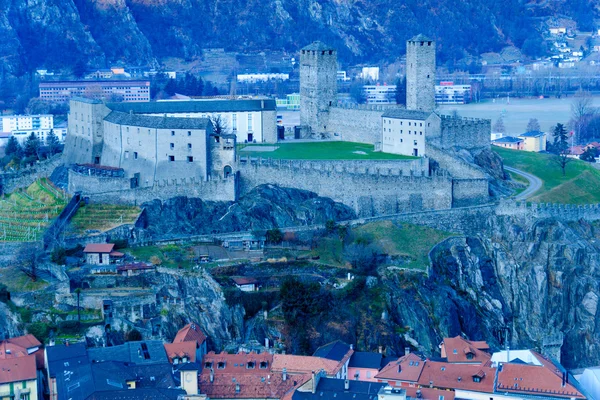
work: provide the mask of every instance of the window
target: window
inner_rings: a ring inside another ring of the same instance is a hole
[[[174,149],[174,143],[170,143],[170,149]]]
[[[253,131],[253,115],[250,113],[248,113],[248,131],[251,132]]]
[[[187,159],[187,161],[191,163],[191,162],[195,161],[193,159],[193,156],[188,156]]]
[[[137,161],[138,157],[138,152],[134,152],[133,155],[134,155],[134,159],[136,159]]]
[[[220,141],[220,137],[219,136],[215,136],[214,138],[216,143],[219,143]]]
[[[126,127],[126,132],[129,132],[129,127]]]
[[[226,363],[227,362],[222,361],[217,363],[217,369],[225,369]]]
[[[255,363],[251,361],[247,363],[247,368],[250,369],[254,369],[255,367]]]
[[[124,158],[127,159],[129,158],[129,151],[125,151],[124,154]]]
[[[414,140],[414,144],[416,147],[417,143],[417,140]]]
[[[481,382],[481,377],[477,376],[474,376],[473,379],[473,381],[477,383]]]
[[[232,114],[232,129],[234,132],[237,131],[237,114],[233,113],[235,114]]]
[[[192,149],[192,145],[193,144],[189,143],[187,145],[188,150],[191,150]]]
[[[261,369],[267,369],[268,365],[268,362],[266,361],[261,361],[259,367]]]
[[[467,359],[469,360],[473,359],[474,356],[473,353],[467,353],[466,356]]]
[[[171,136],[175,136],[175,131],[171,131]]]
[[[170,162],[176,161],[175,160],[175,156],[171,155],[169,155],[168,158]]]
[[[188,131],[187,134],[189,136],[191,136],[192,132],[190,131]]]

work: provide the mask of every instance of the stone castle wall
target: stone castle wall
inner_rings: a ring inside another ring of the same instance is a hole
[[[63,162],[61,155],[56,155],[49,159],[37,163],[30,167],[25,168],[15,172],[8,172],[0,174],[0,181],[1,185],[0,190],[0,194],[13,192],[15,189],[29,186],[39,178],[50,176],[56,167],[60,166]]]
[[[209,201],[234,201],[236,197],[236,179],[235,175],[229,178],[205,181],[198,179],[185,178],[156,181],[152,187],[130,189],[130,182],[129,178],[107,177],[84,175],[69,169],[69,192],[74,193],[78,191],[85,197],[89,197],[91,202],[102,203],[127,204],[141,204],[155,199],[166,200],[173,197],[180,196],[196,197]]]
[[[433,132],[426,140],[441,149],[448,149],[459,148],[471,150],[478,150],[490,147],[491,127],[491,121],[486,119],[476,119],[446,116],[442,116],[441,127],[440,132]]]
[[[322,168],[325,164],[309,162],[288,162],[263,160],[253,163],[241,163],[239,167],[240,174],[238,194],[242,196],[260,184],[273,184],[312,191],[322,196],[331,198],[352,208],[361,216],[365,217],[379,215],[421,210],[449,208],[452,206],[452,181],[448,176],[443,174],[431,176],[423,170],[410,174],[405,174],[404,168],[375,168],[366,163],[363,169],[348,167],[344,162],[337,166],[335,161],[329,161],[329,168]]]
[[[407,95],[406,100],[408,109],[413,110],[433,111],[435,107],[435,84],[436,62],[436,46],[435,42],[430,40],[424,41],[415,41],[409,40],[406,46],[406,75]]]
[[[383,109],[380,105],[376,107],[332,107],[329,112],[328,131],[334,135],[334,138],[345,141],[373,144],[381,142],[382,122]]]

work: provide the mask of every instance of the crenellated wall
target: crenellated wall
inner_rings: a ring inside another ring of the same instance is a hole
[[[328,197],[352,207],[362,217],[432,209],[450,208],[452,204],[452,182],[449,176],[442,174],[430,176],[427,170],[428,161],[399,160],[397,168],[390,168],[390,161],[382,162],[380,168],[372,167],[375,162],[369,161],[360,166],[357,162],[340,161],[317,162],[311,161],[259,160],[251,163],[240,163],[239,168],[240,174],[238,194],[242,196],[256,186],[263,184],[275,184],[285,187],[292,187],[315,192],[321,196]],[[411,170],[411,167],[423,162],[419,167]]]
[[[139,204],[156,199],[164,200],[178,196],[195,197],[210,201],[232,201],[236,199],[236,175],[223,179],[204,181],[200,179],[186,178],[163,180],[153,182],[155,186],[131,189],[129,178],[108,177],[84,175],[69,169],[69,193],[80,191],[83,197],[89,197],[91,202],[102,203],[127,204]]]
[[[427,138],[428,142],[442,149],[449,149],[458,148],[472,150],[478,150],[490,147],[491,135],[491,120],[485,119],[477,119],[457,117],[442,115],[441,128],[438,132],[432,132]]]

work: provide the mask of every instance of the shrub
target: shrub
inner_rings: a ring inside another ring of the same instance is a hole
[[[143,338],[141,332],[140,333],[137,329],[133,329],[127,333],[126,337],[126,341],[141,341]]]
[[[65,248],[63,247],[56,247],[52,252],[51,257],[51,261],[56,264],[63,265],[66,263],[67,252]]]
[[[26,329],[28,333],[33,335],[35,337],[41,342],[43,343],[47,341],[51,328],[49,324],[41,322],[33,323],[27,325]]]

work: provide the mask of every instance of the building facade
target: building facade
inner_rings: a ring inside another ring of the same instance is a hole
[[[410,110],[433,111],[435,107],[435,93],[436,51],[435,42],[431,39],[423,35],[418,35],[407,41],[406,60],[406,81],[407,87],[406,108]]]
[[[32,133],[45,145],[47,137],[53,130],[59,141],[63,143],[64,139],[62,134],[62,130],[54,130],[54,123],[52,115],[12,115],[10,116],[0,116],[0,132],[10,133],[13,136],[18,140],[20,144],[23,144]]]
[[[366,103],[369,104],[396,104],[396,85],[364,85],[363,90],[365,95]]]
[[[396,109],[385,112],[382,117],[382,152],[418,157],[425,155],[426,143],[426,137],[435,131],[439,130],[441,118],[437,114],[420,111],[401,109]]]
[[[113,98],[118,98],[126,102],[133,102],[150,101],[150,81],[121,80],[99,80],[97,81],[66,81],[40,82],[39,86],[40,98],[45,101],[61,103],[67,102],[74,97],[83,97],[101,100],[107,100]]]
[[[471,100],[471,85],[456,85],[451,82],[441,82],[441,84],[435,86],[435,100],[436,104],[441,105],[464,104],[468,104]]]

